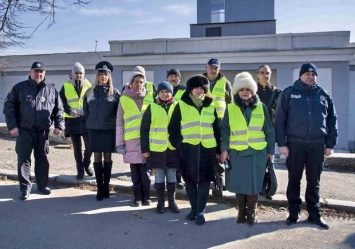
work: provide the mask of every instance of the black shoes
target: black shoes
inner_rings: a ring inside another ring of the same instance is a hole
[[[325,222],[321,217],[317,218],[314,218],[310,216],[308,217],[308,221],[321,227],[322,228],[323,228],[327,230],[329,229],[329,225],[326,223]]]
[[[89,176],[93,176],[94,174],[93,170],[89,167],[85,167],[84,169],[87,175]]]
[[[84,176],[84,174],[83,173],[79,173],[76,175],[76,179],[79,180],[83,180]]]
[[[286,224],[289,226],[293,224],[296,224],[298,220],[298,218],[294,218],[289,216],[286,220]]]
[[[38,188],[38,191],[43,194],[46,195],[50,195],[51,193],[51,189],[48,187],[40,187],[42,188]]]
[[[29,192],[25,191],[26,192],[21,192],[20,197],[21,200],[27,200],[29,198],[30,194]]]

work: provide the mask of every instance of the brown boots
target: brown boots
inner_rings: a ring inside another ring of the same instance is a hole
[[[257,222],[256,215],[256,211],[258,198],[258,194],[252,195],[236,194],[237,203],[238,209],[238,216],[236,222],[239,223],[243,223],[247,221],[250,225],[252,225]]]

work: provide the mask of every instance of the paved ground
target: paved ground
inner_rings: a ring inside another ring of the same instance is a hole
[[[49,196],[40,195],[34,190],[29,201],[21,201],[16,198],[18,194],[18,183],[10,180],[6,181],[0,180],[0,212],[1,216],[0,237],[0,248],[51,249],[116,248],[227,248],[291,248],[337,248],[348,249],[355,248],[355,219],[324,217],[330,226],[330,230],[324,230],[314,225],[304,221],[307,217],[305,213],[301,213],[301,221],[296,225],[288,227],[284,221],[287,211],[261,207],[258,212],[258,223],[251,227],[245,224],[235,224],[235,218],[238,211],[231,205],[221,203],[209,202],[206,211],[206,224],[198,227],[194,222],[186,221],[185,217],[189,210],[189,204],[185,201],[179,200],[178,204],[181,209],[181,213],[177,214],[168,211],[163,214],[157,214],[153,207],[143,207],[137,208],[131,206],[131,196],[112,193],[111,198],[97,202],[92,191],[58,185],[53,185],[53,193]]]

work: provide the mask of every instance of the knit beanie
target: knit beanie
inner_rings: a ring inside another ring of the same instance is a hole
[[[136,71],[135,73],[135,71],[131,73],[129,80],[129,85],[133,84],[132,83],[132,81],[135,77],[139,75],[139,76],[143,77],[145,83],[145,80],[146,82],[145,75],[143,73]]]
[[[186,86],[186,91],[190,93],[194,88],[201,87],[204,89],[204,93],[207,93],[209,89],[210,85],[208,78],[203,75],[199,74],[200,75],[195,75],[193,76],[187,81]]]
[[[174,68],[170,70],[169,70],[167,74],[167,78],[169,75],[175,75],[181,79],[181,74],[179,70]]]
[[[318,75],[317,73],[317,69],[315,65],[312,63],[304,63],[301,67],[299,75],[300,76],[307,72],[313,72],[317,75]]]
[[[139,72],[143,74],[144,75],[145,75],[145,71],[144,67],[140,66],[136,66],[133,70],[135,72]]]
[[[233,95],[236,95],[239,91],[240,90],[244,88],[249,89],[251,90],[253,95],[255,95],[257,91],[257,84],[250,73],[248,72],[242,72],[236,75],[233,83],[232,90]]]
[[[80,72],[84,74],[85,74],[85,70],[82,64],[78,62],[75,62],[75,63],[72,68],[72,74],[73,76],[76,72]]]
[[[171,92],[172,94],[173,92],[173,86],[168,82],[164,81],[160,83],[159,82],[157,89],[157,93],[159,94],[161,90],[164,90],[165,89]]]

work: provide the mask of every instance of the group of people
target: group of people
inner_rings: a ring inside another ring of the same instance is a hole
[[[206,63],[206,73],[192,76],[186,82],[185,86],[180,84],[181,74],[177,68],[167,71],[167,79],[156,85],[147,81],[144,68],[140,66],[135,67],[121,93],[114,87],[111,74],[114,68],[108,61],[101,61],[96,66],[97,73],[93,85],[86,80],[84,67],[78,62],[74,64],[71,76],[58,93],[53,86],[45,83],[45,66],[40,62],[33,63],[28,80],[16,84],[5,99],[4,108],[7,126],[12,136],[16,137],[16,150],[18,157],[18,173],[22,200],[27,200],[31,192],[31,153],[34,149],[36,179],[38,191],[45,194],[52,193],[47,185],[49,166],[47,158],[49,129],[53,124],[55,136],[65,129],[65,135],[70,136],[73,144],[78,180],[83,179],[85,173],[92,177],[94,173],[90,167],[92,153],[97,189],[96,200],[110,197],[109,185],[112,167],[112,153],[117,152],[123,156],[123,161],[130,164],[135,206],[151,205],[150,193],[151,175],[154,170],[157,201],[156,212],[165,213],[165,189],[167,189],[168,207],[174,213],[180,212],[175,200],[176,188],[181,186],[181,175],[185,183],[185,189],[191,208],[186,218],[200,225],[205,224],[205,210],[209,195],[210,183],[216,181],[216,174],[225,179],[225,189],[236,194],[238,212],[237,223],[255,224],[258,198],[262,186],[267,160],[273,160],[276,142],[281,153],[287,156],[286,164],[289,175],[287,193],[289,215],[286,221],[289,226],[298,222],[300,210],[300,182],[305,167],[307,180],[306,201],[309,221],[326,229],[330,228],[320,216],[319,189],[324,157],[332,153],[337,140],[337,118],[331,95],[317,84],[318,70],[314,64],[306,63],[301,66],[298,80],[291,86],[282,91],[270,83],[272,72],[268,65],[261,65],[256,72],[257,83],[249,72],[237,73],[232,84],[220,72],[221,62],[213,57]],[[82,154],[82,140],[86,149]],[[225,169],[222,165],[229,164]]]

